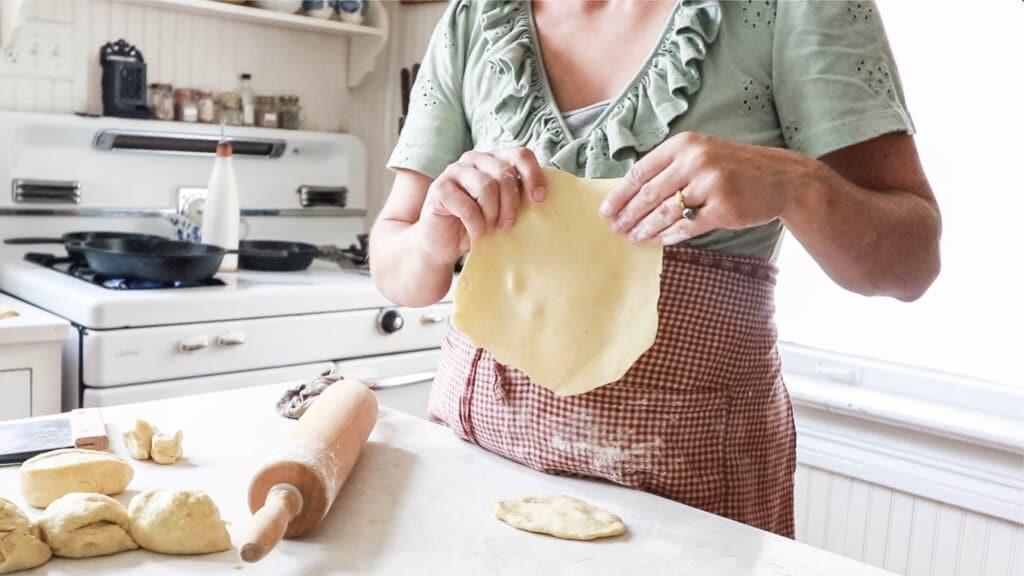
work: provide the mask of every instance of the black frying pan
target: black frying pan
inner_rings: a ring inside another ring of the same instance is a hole
[[[237,253],[241,256],[253,254],[263,257],[285,259],[288,253],[282,251],[273,251],[225,250],[217,246],[170,240],[161,238],[151,239],[102,238],[83,241],[80,246],[89,266],[96,273],[112,277],[126,277],[165,282],[183,281],[188,282],[200,281],[215,276],[225,253]]]
[[[4,244],[17,245],[46,244],[63,244],[70,259],[74,262],[83,262],[85,258],[80,246],[82,242],[94,239],[122,238],[129,239],[150,239],[159,240],[164,238],[159,236],[147,234],[123,232],[94,231],[64,233],[60,238],[31,237],[9,238],[3,240]]]
[[[304,270],[310,266],[315,258],[321,255],[321,251],[317,246],[307,243],[297,242],[262,240],[240,241],[240,252],[238,264],[240,268],[264,271],[299,271]],[[267,257],[249,250],[268,251],[283,251],[287,254],[284,258],[276,257]]]

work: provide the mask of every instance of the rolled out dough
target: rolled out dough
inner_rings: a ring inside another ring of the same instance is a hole
[[[521,530],[547,534],[563,539],[582,540],[589,540],[620,535],[626,533],[626,527],[618,516],[578,499],[568,496],[561,495],[545,497],[528,497],[518,500],[502,501],[494,503],[494,510],[497,518]]]
[[[662,248],[652,244],[634,244],[611,231],[609,222],[598,215],[599,204],[619,180],[585,180],[551,168],[544,168],[549,198],[543,203],[524,202],[513,229],[492,233],[474,244],[455,288],[453,326],[466,334],[475,345],[486,349],[500,362],[522,370],[538,384],[561,396],[578,395],[619,379],[654,342],[657,332]]]

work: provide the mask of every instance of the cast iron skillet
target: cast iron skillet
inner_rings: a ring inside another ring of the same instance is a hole
[[[100,231],[86,231],[65,233],[59,238],[30,237],[10,238],[4,239],[3,243],[13,245],[46,244],[63,244],[70,259],[74,262],[85,262],[85,257],[79,245],[86,240],[115,238],[134,239],[164,239],[163,237],[154,235],[137,233]]]
[[[245,269],[267,271],[299,271],[304,270],[310,266],[315,258],[321,255],[320,249],[315,245],[299,242],[263,240],[240,241],[239,267]],[[268,251],[283,251],[287,254],[284,258],[276,257],[267,257],[257,253],[253,254],[249,250]]]
[[[217,246],[170,240],[161,238],[149,239],[102,238],[84,241],[80,246],[90,268],[96,273],[112,277],[126,277],[165,282],[185,281],[190,282],[204,280],[216,274],[224,255],[230,253],[282,259],[288,256],[285,251],[275,251],[225,250]]]

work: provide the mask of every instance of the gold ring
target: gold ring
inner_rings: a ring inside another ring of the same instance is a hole
[[[695,216],[695,212],[694,209],[687,207],[685,201],[683,194],[683,190],[678,190],[675,194],[675,199],[681,210],[681,214],[683,218],[689,220],[693,220]]]

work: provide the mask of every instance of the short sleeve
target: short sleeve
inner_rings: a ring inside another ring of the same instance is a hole
[[[471,135],[464,109],[461,89],[465,66],[468,33],[466,4],[460,0],[453,0],[433,33],[410,94],[408,111],[400,136],[387,164],[390,169],[402,168],[413,170],[436,178],[465,151],[472,147]]]
[[[871,0],[810,0],[794,1],[780,0],[777,5],[772,58],[773,94],[783,137],[787,147],[815,157],[892,132],[914,133],[914,127],[905,105],[901,84],[877,6]]]

